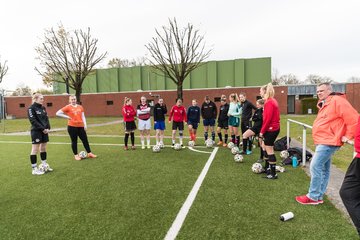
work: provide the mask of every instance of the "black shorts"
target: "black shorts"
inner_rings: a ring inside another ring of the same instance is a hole
[[[222,129],[228,129],[229,128],[228,125],[228,119],[224,120],[218,120],[218,125],[217,126]]]
[[[249,129],[255,133],[255,135],[258,135],[260,132],[262,126],[260,125],[255,125]]]
[[[264,138],[264,142],[265,146],[274,146],[274,143],[278,135],[279,135],[280,129],[272,132],[265,132],[263,136]]]
[[[194,130],[195,128],[195,131],[198,127],[198,123],[195,121],[188,120],[187,124],[192,126]]]
[[[32,144],[37,144],[49,142],[49,138],[48,134],[44,134],[42,131],[38,130],[31,130],[31,134]]]
[[[127,132],[131,132],[136,130],[137,128],[135,122],[136,121],[132,121],[130,122],[125,122],[125,131]]]
[[[249,129],[251,128],[251,121],[250,121],[246,119],[241,119],[241,129],[242,133],[244,133]]]
[[[178,130],[176,129],[183,130],[184,130],[184,122],[177,122],[173,121],[172,126],[172,130]]]

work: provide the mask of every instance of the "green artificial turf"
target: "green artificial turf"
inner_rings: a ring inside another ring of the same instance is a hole
[[[122,138],[90,137],[93,152],[97,154],[99,158],[74,161],[67,136],[52,136],[48,148],[48,162],[54,168],[54,172],[39,176],[32,176],[29,159],[30,147],[29,136],[2,136],[0,138],[1,143],[0,160],[0,239],[163,239],[208,159],[211,154],[194,152],[187,149],[176,151],[170,148],[165,148],[159,153],[153,153],[149,150],[124,151],[122,146],[109,144],[122,143]],[[258,149],[254,149],[254,155],[245,156],[244,163],[234,163],[232,153],[226,148],[220,148],[180,231],[177,239],[357,239],[356,231],[337,209],[326,199],[324,204],[317,206],[303,206],[295,202],[294,197],[307,191],[309,179],[301,168],[287,168],[287,172],[279,174],[279,179],[274,181],[263,179],[261,174],[251,173],[251,166],[258,156]],[[289,211],[294,212],[295,218],[287,222],[280,222],[279,215]],[[198,150],[210,152],[212,150],[197,146]],[[28,143],[9,143],[9,141],[24,142]],[[100,143],[109,145],[96,145]]]

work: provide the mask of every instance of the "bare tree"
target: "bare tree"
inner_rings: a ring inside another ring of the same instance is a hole
[[[146,62],[147,59],[144,57],[137,57],[139,58],[129,60],[129,59],[112,58],[108,63],[108,67],[113,68],[133,67],[136,66],[143,66],[147,65]]]
[[[36,71],[45,79],[49,79],[54,82],[64,83],[71,88],[75,90],[78,102],[80,102],[80,98],[82,91],[82,85],[86,77],[92,70],[96,64],[103,60],[106,56],[107,52],[97,55],[97,44],[98,40],[94,38],[90,35],[90,27],[86,31],[80,30],[75,30],[71,32],[67,32],[61,24],[57,30],[52,29],[48,30],[45,30],[44,41],[41,45],[35,48],[35,49],[38,54],[38,58],[40,61],[40,69],[36,67]]]
[[[334,81],[329,77],[325,76],[321,76],[313,74],[309,74],[311,75],[308,75],[305,81],[311,84],[314,84],[327,83],[325,82],[330,83]]]
[[[0,60],[0,84],[2,81],[4,76],[7,74],[8,70],[7,61],[5,60],[3,64]]]
[[[281,85],[280,79],[280,75],[278,69],[274,68],[272,70],[272,77],[271,75],[272,80],[272,84],[275,85]]]
[[[281,76],[280,79],[280,84],[278,85],[296,85],[301,83],[301,82],[295,75],[290,73],[291,74],[286,74]]]
[[[32,90],[29,86],[25,85],[22,83],[18,85],[16,89],[12,94],[12,96],[31,96],[32,94]]]
[[[202,65],[205,59],[207,59],[210,55],[212,50],[206,50],[205,47],[204,36],[200,34],[198,29],[194,29],[193,25],[189,22],[183,29],[179,29],[176,19],[169,19],[169,26],[163,26],[161,30],[155,29],[156,35],[149,44],[145,45],[150,54],[149,61],[156,73],[160,72],[171,79],[177,86],[177,97],[182,99],[183,93],[183,83],[185,79],[190,73],[192,71]]]

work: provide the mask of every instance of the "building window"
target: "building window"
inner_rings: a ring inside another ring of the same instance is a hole
[[[221,97],[214,97],[214,102],[220,102],[221,101]]]
[[[113,105],[113,101],[111,100],[107,101],[106,100],[107,105]]]
[[[19,106],[21,108],[25,108],[25,104],[24,103],[20,103]]]
[[[47,107],[52,107],[53,106],[52,102],[48,102],[47,105]]]

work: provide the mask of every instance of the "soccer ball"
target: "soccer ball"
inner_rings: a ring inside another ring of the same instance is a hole
[[[276,166],[276,171],[279,172],[285,172],[285,168],[281,166]]]
[[[152,149],[153,152],[156,153],[160,152],[161,148],[160,149],[160,145],[154,145]]]
[[[231,153],[235,155],[235,154],[239,154],[240,153],[239,148],[235,146],[235,148],[234,146],[231,150]]]
[[[207,139],[205,143],[207,148],[212,148],[214,144],[214,143],[212,139]]]
[[[284,150],[280,152],[280,156],[283,160],[284,159],[288,157],[289,157],[289,152],[286,150]]]
[[[78,155],[79,155],[79,157],[83,159],[87,157],[87,153],[85,151],[81,151]]]
[[[195,142],[193,141],[189,141],[188,144],[189,147],[194,147],[195,146]]]
[[[46,167],[48,166],[45,166],[45,165],[41,163],[38,167],[38,169],[42,172],[46,172]]]
[[[177,143],[174,144],[174,149],[177,150],[181,150],[182,149],[181,144]]]
[[[161,148],[164,148],[165,147],[163,142],[161,142],[157,145]]]
[[[236,154],[234,157],[234,161],[239,163],[242,162],[243,162],[243,156],[239,154]]]
[[[262,173],[264,171],[263,166],[259,163],[254,163],[252,166],[252,172],[256,173],[259,174],[257,173]]]
[[[231,149],[236,145],[232,142],[229,142],[227,146],[230,150]]]

